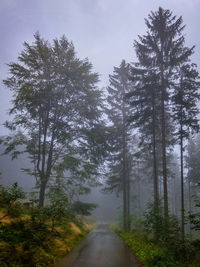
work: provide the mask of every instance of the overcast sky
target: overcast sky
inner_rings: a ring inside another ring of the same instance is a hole
[[[145,34],[146,28],[144,20],[150,12],[157,10],[159,6],[169,9],[177,16],[183,15],[183,20],[186,25],[185,33],[186,37],[186,44],[189,46],[196,45],[195,55],[192,60],[200,66],[200,32],[199,28],[200,24],[200,0],[0,0],[0,24],[1,22],[0,34],[1,38],[0,45],[0,135],[7,133],[7,130],[3,128],[2,124],[8,117],[7,112],[10,106],[11,96],[9,90],[3,85],[2,80],[7,77],[8,68],[5,64],[16,60],[19,53],[23,48],[23,41],[32,42],[34,33],[38,30],[44,39],[52,40],[65,34],[67,38],[73,42],[78,55],[81,58],[88,57],[89,61],[94,65],[94,70],[100,74],[101,81],[98,86],[106,86],[108,83],[108,75],[112,73],[114,66],[118,66],[122,59],[129,61],[135,61],[135,54],[133,48],[133,41],[140,35]]]

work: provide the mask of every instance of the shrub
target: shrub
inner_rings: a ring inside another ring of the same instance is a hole
[[[22,211],[22,207],[20,203],[18,201],[25,198],[26,195],[25,194],[23,190],[19,187],[17,182],[16,182],[10,187],[5,187],[1,186],[0,191],[0,207],[4,209],[5,213],[3,217],[1,219],[8,216],[13,217],[18,217],[21,215]]]
[[[72,206],[72,210],[76,213],[80,215],[87,216],[91,215],[91,213],[97,206],[97,204],[91,203],[86,203],[78,201],[77,201],[73,203]]]

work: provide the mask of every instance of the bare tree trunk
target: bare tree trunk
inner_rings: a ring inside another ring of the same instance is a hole
[[[123,127],[122,138],[123,136],[123,223],[124,231],[128,231],[128,209],[127,200],[128,196],[127,187],[127,175],[128,169],[127,171],[128,166],[127,161],[128,160],[127,153],[127,137],[126,130],[127,132],[126,121],[126,115],[125,104],[123,100],[122,109]],[[125,86],[123,86],[123,93],[122,95],[124,100],[125,94]]]
[[[161,66],[161,117],[162,135],[162,159],[163,177],[163,185],[164,203],[164,212],[165,222],[165,226],[166,236],[168,233],[168,213],[169,215],[168,208],[168,190],[167,179],[166,152],[166,129],[165,110],[165,89],[163,73],[163,66]]]
[[[157,166],[156,148],[156,133],[155,126],[156,128],[155,117],[155,109],[154,96],[154,92],[153,95],[152,102],[153,112],[153,116],[152,120],[153,124],[152,126],[153,134],[153,174],[154,180],[153,178],[154,184],[154,210],[157,215],[159,212],[159,198],[158,183]],[[154,235],[157,240],[158,227],[159,225],[158,216],[156,216],[157,219],[154,231]]]
[[[127,231],[127,225],[126,221],[127,223],[126,217],[127,219],[127,207],[126,203],[127,205],[126,196],[127,196],[126,191],[126,180],[124,174],[123,177],[123,227],[124,231]]]
[[[181,230],[182,242],[184,242],[185,228],[185,216],[184,199],[184,182],[183,165],[183,144],[182,123],[183,122],[181,122],[180,143],[180,149],[181,165]],[[181,121],[182,121],[182,111],[181,113]]]
[[[188,191],[189,197],[189,211],[191,214],[192,209],[191,202],[191,187],[190,180],[188,180],[188,187],[189,193]],[[189,220],[190,233],[190,237],[192,240],[192,232],[191,227],[191,223]]]
[[[174,182],[173,184],[174,188],[173,192],[174,190],[173,194],[174,192],[174,213],[177,217],[178,216],[177,209],[177,199],[176,184],[176,180],[175,179],[176,179],[175,177],[173,183]]]
[[[158,180],[157,169],[157,165],[156,148],[156,131],[155,126],[156,128],[155,115],[155,109],[154,96],[154,92],[153,95],[152,103],[153,111],[153,121],[152,119],[153,125],[152,129],[153,135],[153,164],[154,180],[154,201],[155,207],[157,210],[158,206],[159,195],[158,186]]]
[[[128,218],[127,226],[127,230],[130,231],[130,161],[128,158],[127,165],[127,220]]]

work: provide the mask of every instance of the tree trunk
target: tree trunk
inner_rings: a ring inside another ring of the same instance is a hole
[[[154,181],[154,204],[156,209],[158,209],[159,195],[158,186],[158,182],[157,167],[156,149],[155,133],[155,129],[152,131],[154,132],[153,135],[153,165]]]
[[[45,182],[44,179],[41,179],[40,189],[39,196],[39,207],[43,207],[44,205],[45,194],[46,186],[47,182],[45,178]]]
[[[154,92],[153,94],[152,104],[153,110],[153,116],[152,120],[153,124],[152,126],[153,140],[153,174],[154,180],[153,178],[154,184],[154,211],[158,216],[159,210],[159,198],[158,183],[157,166],[156,148],[156,133],[155,126],[156,128],[155,117],[155,109],[154,96]],[[154,235],[157,240],[158,227],[159,225],[158,217],[157,215],[156,217],[157,219],[154,231]]]
[[[163,65],[161,68],[161,118],[162,132],[161,137],[162,135],[162,160],[163,178],[163,185],[164,203],[164,210],[165,226],[166,236],[168,233],[168,195],[167,176],[166,155],[166,130],[165,111],[165,89],[163,73]]]
[[[182,129],[183,131],[182,126],[182,122],[181,122],[181,126],[180,141],[180,149],[181,165],[181,230],[182,242],[184,242],[185,228],[185,216],[184,199],[184,182],[183,165],[183,138]],[[181,113],[181,121],[182,121],[182,111]]]
[[[178,216],[177,207],[177,199],[176,184],[176,176],[173,180],[173,185],[174,189],[173,187],[174,199],[174,213],[177,217]]]
[[[126,130],[127,132],[126,123],[126,117],[125,104],[123,100],[122,109],[123,127],[122,138],[123,136],[123,223],[124,231],[128,231],[127,222],[128,222],[127,217],[127,180],[127,166],[128,168],[127,161],[127,145]],[[123,93],[122,95],[124,100],[125,94],[125,86],[123,86]]]
[[[125,135],[123,132],[123,225],[124,231],[127,231],[127,177],[126,162],[126,158],[125,141]]]
[[[189,209],[190,215],[192,211],[191,200],[191,187],[190,180],[188,180],[188,187],[189,193],[188,191],[189,197]],[[192,234],[191,225],[191,221],[189,220],[190,234],[190,238],[192,241]]]
[[[128,218],[127,225],[127,231],[130,231],[130,160],[128,160],[127,165],[127,220]]]
[[[127,216],[127,212],[126,197],[126,183],[124,175],[123,178],[123,228],[126,233],[127,229],[127,225],[126,223],[127,219],[126,221]]]

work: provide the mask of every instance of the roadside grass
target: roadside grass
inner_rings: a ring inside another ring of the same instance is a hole
[[[140,232],[135,231],[127,233],[124,232],[120,229],[112,226],[112,229],[121,237],[122,237],[133,252],[142,266],[147,267],[200,267],[200,256],[199,252],[200,252],[199,248],[194,248],[191,244],[189,250],[187,247],[185,251],[185,255],[181,253],[177,254],[177,251],[174,251],[165,246],[164,243],[152,241],[148,236]],[[181,248],[177,248],[177,250],[179,249]]]
[[[33,221],[27,209],[23,208],[20,217],[14,218],[7,216],[1,220],[0,225],[0,267],[6,267],[11,266],[20,267],[24,266],[31,267],[43,267],[50,266],[60,257],[68,253],[79,244],[79,243],[93,227],[93,226],[85,222],[81,218],[77,219],[76,217],[68,219],[64,219],[56,222],[55,229],[52,231],[50,219],[43,221],[39,219]],[[4,214],[4,209],[0,209],[0,214],[2,218]]]

